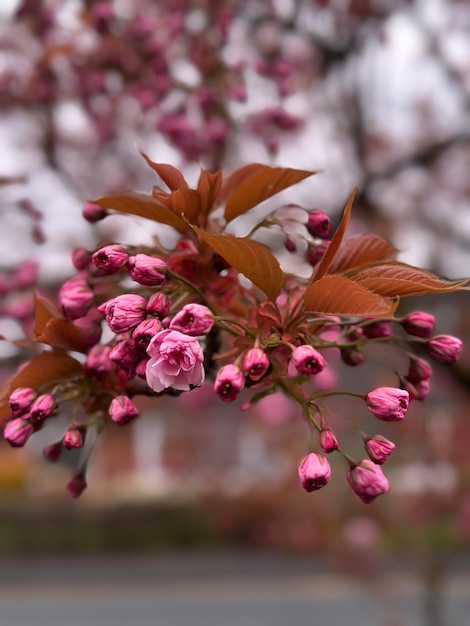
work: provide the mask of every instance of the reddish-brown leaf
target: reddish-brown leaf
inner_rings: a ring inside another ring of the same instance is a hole
[[[314,174],[316,172],[286,168],[253,165],[250,175],[243,177],[239,177],[241,181],[228,196],[224,213],[226,221],[228,222],[245,213],[252,208],[283,190]]]
[[[395,260],[398,252],[396,248],[380,237],[372,234],[367,234],[354,237],[344,242],[338,250],[329,268],[329,273],[334,274],[338,274],[353,268],[374,262],[385,262]]]
[[[207,216],[215,206],[215,202],[220,190],[222,181],[222,174],[221,169],[214,173],[209,172],[208,170],[202,169],[198,182],[197,189],[200,194],[201,211],[204,216]]]
[[[104,208],[114,210],[121,213],[134,215],[171,226],[180,232],[186,231],[186,223],[167,206],[157,199],[146,194],[129,191],[126,192],[112,193],[92,201],[95,204]]]
[[[145,153],[139,150],[141,156],[145,159],[148,164],[157,174],[170,190],[174,191],[183,188],[187,188],[188,185],[182,173],[175,167],[169,164],[164,164],[156,163],[149,158]]]
[[[341,221],[332,238],[323,256],[315,268],[310,279],[309,284],[311,284],[315,281],[320,279],[327,274],[331,266],[341,244],[350,221],[352,206],[357,193],[356,187],[351,194],[346,204]]]
[[[254,163],[242,167],[236,170],[226,178],[223,182],[216,199],[216,203],[220,205],[225,203],[227,199],[243,181],[251,176],[255,173],[265,168],[266,166],[262,164]]]
[[[64,319],[62,313],[55,303],[44,296],[36,292],[34,297],[35,305],[35,309],[34,332],[36,336],[42,333],[51,319],[57,318],[58,319]]]
[[[398,301],[377,294],[370,291],[363,286],[343,276],[329,275],[321,278],[307,287],[304,299],[305,308],[310,311],[335,315],[346,315],[366,317],[387,317],[392,316],[398,305]]]
[[[195,190],[187,188],[183,188],[173,192],[164,199],[160,198],[161,202],[171,209],[174,214],[178,216],[184,216],[190,223],[195,223],[201,210],[201,200],[199,192]]]
[[[248,238],[237,238],[232,235],[214,234],[207,233],[196,227],[191,228],[212,248],[230,264],[249,279],[252,283],[263,291],[272,299],[276,298],[284,284],[284,275],[277,260],[267,247]]]
[[[436,293],[453,292],[470,288],[470,279],[464,279],[451,281],[443,279],[428,271],[398,262],[391,263],[377,263],[352,269],[344,274],[367,289],[385,297],[404,297]]]
[[[82,370],[81,364],[75,359],[63,352],[56,352],[48,351],[40,354],[28,362],[3,386],[0,392],[0,418],[4,418],[7,413],[7,404],[9,396],[13,390],[19,387],[31,387],[42,391],[40,388],[45,385],[52,385],[57,381],[63,380],[81,372]]]

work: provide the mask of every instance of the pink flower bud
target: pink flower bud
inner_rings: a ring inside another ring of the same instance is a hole
[[[116,396],[111,402],[109,408],[109,415],[114,422],[121,425],[127,424],[139,416],[139,412],[137,408],[127,396]]]
[[[386,320],[382,320],[367,324],[362,327],[363,335],[369,339],[389,337],[392,335],[392,325],[391,321]]]
[[[166,279],[166,275],[167,265],[163,260],[143,254],[137,254],[137,255],[129,257],[128,265],[131,278],[138,283],[143,285],[152,286],[160,285],[164,283]]]
[[[144,350],[146,350],[147,347],[152,338],[163,328],[162,323],[159,319],[155,318],[149,318],[140,323],[134,330],[132,333],[132,338],[138,346]]]
[[[329,245],[329,241],[322,241],[321,243],[313,245],[308,245],[305,255],[306,260],[310,265],[315,266],[321,259],[325,253]]]
[[[91,202],[87,202],[82,212],[84,219],[91,223],[94,223],[100,221],[106,217],[108,213],[107,210]]]
[[[187,391],[194,387],[200,386],[204,380],[205,374],[203,364],[204,357],[202,349],[197,339],[171,329],[166,329],[157,333],[151,341],[147,349],[150,358],[147,364],[146,375],[147,382],[150,388],[157,392],[161,392],[166,388],[170,388]]]
[[[58,406],[53,396],[49,394],[44,394],[39,396],[38,396],[32,405],[30,411],[30,416],[32,421],[37,422],[41,422],[49,417],[57,410]]]
[[[168,297],[163,293],[159,292],[150,296],[147,303],[146,310],[147,314],[154,316],[161,320],[167,317],[170,309],[170,301]]]
[[[335,433],[328,427],[321,430],[319,434],[319,444],[323,452],[328,454],[339,449],[339,442],[337,437]]]
[[[366,396],[367,407],[372,414],[379,419],[387,421],[400,421],[404,418],[409,402],[409,395],[407,391],[401,389],[390,387],[379,387],[369,392]]]
[[[113,363],[115,363],[126,375],[130,379],[134,377],[136,373],[136,365],[140,358],[140,351],[136,347],[135,341],[133,339],[129,339],[117,343],[111,350],[109,357]]]
[[[111,330],[117,334],[123,333],[131,329],[136,326],[145,319],[146,315],[145,309],[146,305],[145,299],[141,296],[137,294],[123,294],[108,301],[101,305],[98,309],[105,314],[107,322]]]
[[[341,359],[345,364],[353,367],[361,364],[365,361],[365,357],[363,353],[358,350],[354,348],[342,348],[340,353]]]
[[[243,370],[252,381],[258,381],[265,375],[269,368],[270,364],[265,352],[260,348],[255,348],[248,350],[244,357],[242,366]]]
[[[58,297],[63,313],[67,319],[72,320],[83,317],[87,314],[94,302],[94,294],[90,289],[85,279],[81,276],[77,276],[64,282],[59,291]]]
[[[441,363],[450,364],[458,360],[462,351],[463,345],[462,341],[459,338],[448,335],[439,335],[434,337],[427,342],[427,346],[429,354]]]
[[[173,330],[177,330],[189,336],[200,336],[209,332],[214,324],[214,317],[209,308],[204,305],[194,303],[190,303],[183,306],[181,310],[177,313],[171,321],[169,328]]]
[[[299,466],[298,471],[301,486],[308,492],[312,492],[325,486],[330,479],[331,471],[330,465],[325,457],[317,453],[312,452],[305,457]]]
[[[62,441],[63,445],[67,449],[74,449],[81,448],[84,444],[86,433],[86,429],[82,426],[71,426],[65,433]]]
[[[128,262],[129,256],[125,248],[121,245],[117,244],[113,244],[101,248],[92,255],[92,260],[95,266],[101,270],[106,274],[112,274],[116,272]]]
[[[328,216],[320,210],[316,209],[308,211],[308,217],[307,228],[310,234],[314,237],[324,239],[328,236],[330,229],[330,220]]]
[[[11,393],[8,401],[11,417],[19,417],[28,413],[34,401],[38,395],[34,389],[29,387],[19,387]]]
[[[327,366],[327,362],[319,352],[310,345],[302,345],[295,348],[292,354],[291,361],[295,367],[299,374],[308,375],[314,375],[319,373]]]
[[[406,379],[402,379],[401,384],[402,388],[408,392],[410,400],[422,400],[428,396],[430,392],[430,385],[429,380],[424,380],[413,382]]]
[[[43,450],[43,454],[46,459],[51,462],[55,462],[59,459],[63,449],[62,440],[54,442],[45,446]]]
[[[347,480],[353,490],[360,499],[365,503],[369,503],[378,496],[385,493],[389,490],[389,485],[387,479],[379,466],[368,459],[363,459],[357,465],[349,470],[346,475]]]
[[[87,487],[87,483],[84,474],[81,472],[76,472],[71,478],[67,485],[67,490],[71,498],[75,498],[79,497]]]
[[[411,335],[424,338],[429,336],[433,332],[434,328],[435,320],[434,316],[425,312],[413,312],[404,317],[400,321],[400,323],[406,332]]]
[[[23,447],[33,432],[33,426],[27,421],[21,418],[16,418],[6,424],[4,431],[4,439],[13,447]]]
[[[89,263],[90,263],[92,258],[92,254],[90,251],[83,248],[78,248],[73,251],[72,256],[72,262],[74,266],[77,270],[81,271],[88,267]]]
[[[93,308],[83,317],[73,320],[74,325],[79,329],[84,341],[87,346],[93,346],[99,342],[102,334],[102,315],[97,309]]]
[[[288,252],[292,253],[296,252],[297,248],[297,245],[294,238],[289,235],[286,235],[284,245],[286,249]]]
[[[233,364],[224,365],[218,372],[214,384],[214,390],[220,399],[226,402],[231,402],[235,400],[244,386],[244,377],[239,367]]]
[[[84,370],[91,373],[108,373],[112,371],[113,367],[113,363],[110,357],[111,351],[111,347],[109,346],[97,344],[90,349],[83,365]]]
[[[379,434],[364,438],[366,452],[374,463],[381,465],[386,461],[395,447],[395,444]]]
[[[18,290],[26,289],[31,287],[37,282],[39,266],[37,261],[28,260],[21,263],[14,269],[14,273],[11,277],[11,283],[13,283],[14,288]]]
[[[414,384],[422,381],[427,380],[432,377],[433,371],[431,366],[423,359],[419,357],[412,355],[410,358],[409,370],[408,371],[407,378],[410,382]]]

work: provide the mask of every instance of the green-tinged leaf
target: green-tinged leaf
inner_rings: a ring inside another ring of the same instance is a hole
[[[169,164],[163,164],[154,162],[143,152],[139,150],[140,154],[168,187],[171,191],[189,187],[182,173],[175,167]]]
[[[223,257],[226,261],[249,279],[252,283],[263,291],[272,299],[276,298],[282,288],[284,281],[284,275],[277,260],[267,247],[248,238],[237,238],[232,235],[214,234],[207,233],[196,227],[192,227],[202,240]]]
[[[323,256],[315,268],[310,279],[309,284],[311,284],[315,281],[320,279],[327,274],[330,268],[342,242],[350,221],[352,206],[357,193],[357,188],[355,188],[351,194],[346,204],[341,221],[332,238]]]
[[[103,208],[110,209],[121,213],[134,215],[171,226],[180,232],[186,231],[186,223],[167,206],[157,199],[149,195],[137,192],[128,191],[126,192],[112,193],[92,201],[95,204]]]
[[[19,387],[30,387],[41,390],[41,387],[48,384],[52,385],[57,381],[65,379],[82,372],[82,366],[77,360],[65,353],[48,351],[40,354],[29,361],[3,386],[0,392],[0,419],[6,416],[8,409],[7,405],[9,396],[13,390]]]
[[[315,172],[288,168],[261,166],[255,163],[252,167],[251,174],[244,177],[240,176],[241,180],[237,186],[234,186],[233,191],[228,195],[224,215],[227,222],[228,222],[245,213],[252,208],[283,190],[316,173]],[[231,176],[236,176],[236,172]]]
[[[310,311],[335,315],[346,315],[366,317],[387,317],[392,316],[398,305],[398,299],[387,298],[372,292],[350,279],[335,275],[328,275],[316,281],[307,287],[304,298],[305,308]]]
[[[215,206],[216,200],[220,190],[222,181],[222,173],[220,169],[214,173],[209,172],[208,170],[202,169],[198,182],[197,189],[200,195],[201,209],[204,216],[207,216]]]
[[[375,235],[367,234],[354,237],[342,243],[337,252],[329,268],[329,273],[334,274],[338,274],[353,268],[374,262],[386,262],[395,260],[399,251],[389,243],[380,237]]]
[[[464,279],[451,281],[443,279],[428,271],[398,262],[391,263],[378,263],[353,269],[344,274],[365,288],[382,296],[391,297],[404,297],[437,293],[454,292],[470,288],[470,279]]]

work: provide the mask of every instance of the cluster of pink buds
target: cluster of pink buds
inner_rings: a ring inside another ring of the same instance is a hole
[[[234,172],[224,185],[221,172],[202,171],[197,189],[190,189],[181,172],[166,164],[157,164],[144,157],[171,191],[155,188],[149,196],[117,194],[114,199],[120,211],[154,219],[174,228],[179,237],[174,249],[167,249],[158,239],[152,248],[109,243],[96,250],[78,249],[72,255],[77,274],[64,282],[58,291],[58,306],[38,293],[34,340],[46,349],[27,363],[5,387],[2,396],[8,405],[3,437],[13,446],[21,446],[53,416],[59,414],[65,402],[73,403],[72,418],[61,438],[45,446],[44,455],[52,463],[69,450],[82,449],[82,458],[67,487],[74,498],[85,490],[87,462],[96,437],[109,423],[124,427],[140,417],[136,396],[175,396],[190,392],[207,380],[213,383],[214,397],[225,403],[240,401],[246,410],[268,396],[280,393],[299,404],[319,451],[309,449],[298,470],[300,484],[310,493],[326,486],[332,471],[326,455],[339,454],[346,462],[346,481],[361,500],[368,503],[389,489],[382,467],[396,446],[381,434],[360,431],[366,458],[352,458],[346,451],[340,426],[331,427],[329,396],[347,395],[357,407],[357,420],[376,418],[377,422],[402,422],[412,401],[423,401],[429,393],[433,369],[426,359],[414,352],[414,345],[441,364],[453,364],[461,354],[462,342],[456,337],[434,333],[434,316],[420,310],[400,317],[394,314],[401,289],[409,296],[411,279],[418,277],[419,294],[427,283],[431,291],[467,289],[467,281],[444,282],[427,272],[389,260],[397,251],[375,235],[342,242],[351,202],[336,232],[330,237],[330,219],[321,211],[288,204],[262,219],[247,237],[236,237],[224,231],[226,225],[278,191],[312,173],[253,164]],[[396,378],[396,386],[382,386],[363,392],[334,389],[325,382],[338,362],[358,368],[379,345],[384,365],[388,344],[406,360],[406,369],[390,364]],[[311,279],[284,273],[272,251],[251,237],[260,226],[280,228],[290,253],[305,254],[313,267]],[[90,221],[102,219],[112,210],[113,195],[87,204],[84,216]],[[224,220],[217,210],[225,205]]]

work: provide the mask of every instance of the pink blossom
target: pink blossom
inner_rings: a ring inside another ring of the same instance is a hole
[[[147,382],[151,389],[158,392],[170,387],[178,390],[187,391],[194,387],[200,386],[204,380],[204,370],[203,363],[204,357],[202,349],[198,341],[194,338],[175,330],[165,329],[155,335],[147,348],[150,359],[147,364],[146,371]]]
[[[87,267],[91,261],[92,257],[92,253],[88,250],[84,248],[78,248],[73,251],[72,256],[72,262],[74,266],[77,270],[81,271],[87,268]]]
[[[33,431],[33,426],[27,421],[21,418],[17,418],[7,423],[4,430],[4,438],[12,447],[23,447],[27,442]]]
[[[369,503],[378,496],[385,493],[389,490],[389,485],[387,479],[379,466],[368,459],[363,459],[357,465],[349,470],[346,475],[347,480],[353,490],[360,499],[365,503]]]
[[[385,320],[379,320],[365,325],[362,327],[363,335],[369,339],[391,337],[392,335],[392,325],[391,321]]]
[[[37,422],[41,422],[49,417],[57,410],[58,406],[54,398],[51,394],[42,394],[36,398],[32,405],[30,409],[30,416],[33,421]]]
[[[45,446],[43,450],[43,454],[46,459],[51,462],[55,462],[59,459],[62,452],[63,448],[62,440],[55,442],[51,443]]]
[[[123,294],[109,300],[99,307],[99,310],[105,314],[106,320],[111,330],[118,334],[126,332],[136,326],[145,319],[146,315],[145,309],[146,305],[145,299],[141,296],[137,294]]]
[[[100,221],[109,214],[107,210],[91,202],[87,202],[82,212],[84,219],[91,223],[94,223]]]
[[[264,376],[270,367],[270,363],[263,349],[255,347],[247,351],[243,359],[243,370],[252,381],[258,381]]]
[[[379,419],[387,421],[398,421],[403,420],[409,403],[409,395],[406,390],[390,387],[379,387],[369,392],[366,396],[367,407],[372,414]]]
[[[126,375],[130,379],[135,376],[137,364],[141,357],[140,350],[137,349],[135,341],[133,339],[129,339],[118,342],[111,350],[110,355],[111,361],[117,365]]]
[[[376,435],[364,438],[366,452],[374,463],[381,465],[386,461],[395,447],[395,444],[381,435]]]
[[[452,364],[459,358],[463,348],[463,343],[459,338],[448,335],[439,335],[434,337],[427,342],[427,347],[430,355],[440,362],[447,364]]]
[[[409,393],[410,400],[422,400],[429,395],[431,388],[430,383],[427,379],[414,382],[409,381],[406,378],[402,380],[401,387]]]
[[[166,279],[167,264],[161,259],[144,254],[137,254],[137,255],[129,257],[128,263],[129,269],[129,273],[132,279],[140,284],[148,286],[154,286],[163,284]]]
[[[434,316],[425,312],[413,312],[402,318],[400,322],[405,331],[409,334],[424,338],[429,336],[433,332],[434,328],[435,320]]]
[[[330,479],[331,471],[330,465],[325,457],[317,453],[312,452],[303,459],[298,469],[298,473],[301,485],[307,492],[312,492],[325,486]]]
[[[152,338],[163,328],[162,323],[159,319],[155,318],[150,318],[143,321],[133,330],[132,334],[132,338],[140,348],[145,349],[148,345]]]
[[[98,343],[102,334],[102,315],[97,309],[93,308],[83,317],[78,318],[73,321],[75,326],[79,329],[86,346],[92,346]]]
[[[71,498],[75,498],[79,497],[87,487],[87,483],[84,474],[81,472],[76,472],[71,478],[67,485],[67,490]]]
[[[342,348],[340,353],[341,359],[345,364],[353,367],[362,364],[365,360],[364,354],[360,351],[354,348]]]
[[[87,314],[94,302],[94,294],[90,289],[86,280],[83,276],[77,276],[64,282],[59,291],[58,297],[63,313],[67,319],[72,320],[83,317]]]
[[[17,387],[10,395],[8,402],[11,416],[14,417],[19,417],[27,413],[38,395],[35,389],[28,387]]]
[[[156,317],[161,320],[167,317],[170,309],[170,301],[168,297],[163,293],[159,292],[151,295],[147,302],[146,309],[147,314]]]
[[[121,425],[127,424],[139,416],[139,411],[135,405],[130,399],[129,397],[121,395],[114,398],[111,402],[109,408],[109,415],[114,422]]]
[[[308,215],[307,228],[310,234],[314,237],[323,239],[327,238],[330,230],[330,226],[331,226],[329,217],[319,209],[313,209],[308,211]]]
[[[209,308],[205,305],[193,303],[190,303],[183,306],[181,310],[177,313],[171,321],[169,328],[173,330],[177,330],[187,335],[194,336],[200,336],[209,332],[214,324],[214,317]]]
[[[339,444],[338,439],[334,431],[327,427],[321,430],[319,436],[319,444],[323,452],[328,454],[339,449]]]
[[[66,449],[74,449],[81,448],[84,443],[86,432],[86,428],[79,426],[71,426],[65,433],[62,441],[63,445]]]
[[[110,358],[111,350],[111,346],[97,344],[90,349],[85,360],[83,367],[85,371],[97,373],[109,373],[113,368],[113,363]]]
[[[124,246],[117,244],[113,244],[101,248],[92,255],[92,260],[95,266],[101,270],[104,274],[112,274],[116,272],[128,262],[129,256]]]
[[[214,390],[220,399],[226,402],[231,402],[235,400],[244,386],[244,377],[242,372],[239,367],[234,364],[227,364],[218,371],[214,384]]]
[[[414,384],[423,380],[427,380],[432,377],[433,370],[429,363],[423,359],[419,357],[412,355],[410,358],[409,370],[408,371],[407,378],[410,382]]]
[[[314,375],[319,373],[327,366],[327,362],[321,354],[316,349],[309,345],[302,345],[295,348],[292,354],[291,361],[299,374],[308,375]]]

